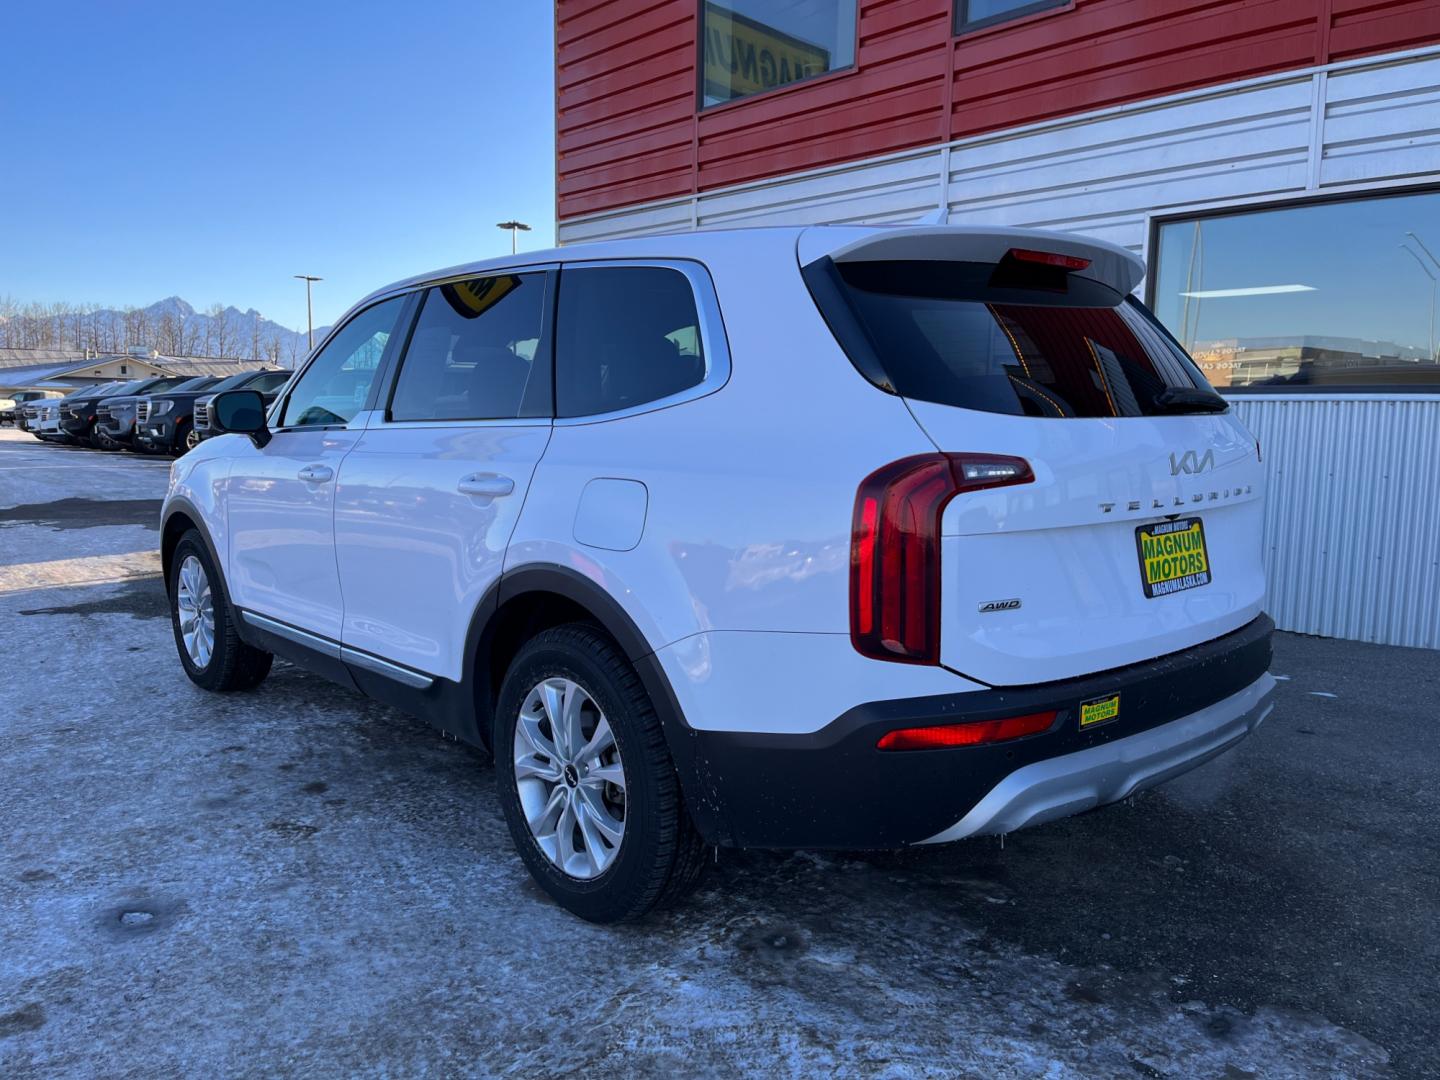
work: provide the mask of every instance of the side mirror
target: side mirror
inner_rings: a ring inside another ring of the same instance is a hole
[[[266,422],[266,412],[262,396],[258,390],[237,389],[217,394],[209,403],[211,426],[222,432],[247,434],[259,448],[269,443],[270,435]]]

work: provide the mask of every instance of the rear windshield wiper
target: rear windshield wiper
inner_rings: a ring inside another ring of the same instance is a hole
[[[1169,387],[1155,395],[1154,401],[1164,412],[1183,413],[1215,413],[1227,411],[1228,404],[1224,398],[1211,391],[1192,388]]]

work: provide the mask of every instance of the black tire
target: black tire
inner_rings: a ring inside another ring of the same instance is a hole
[[[235,632],[235,619],[221,575],[217,572],[206,546],[197,531],[192,529],[181,538],[173,554],[167,586],[173,633],[178,654],[187,676],[197,685],[209,691],[226,692],[253,689],[262,682],[271,669],[274,655],[244,643]],[[203,568],[210,587],[215,627],[213,648],[205,666],[199,666],[190,656],[183,640],[178,602],[180,572],[188,556],[196,558]]]
[[[635,669],[606,634],[587,624],[570,624],[541,632],[520,649],[502,683],[493,735],[499,799],[516,848],[535,880],[557,903],[584,920],[604,924],[638,920],[655,908],[672,905],[688,894],[699,881],[706,863],[706,850],[688,814],[659,719]],[[625,769],[625,832],[613,861],[600,876],[583,880],[564,873],[542,851],[525,819],[514,770],[515,722],[529,692],[547,678],[570,678],[588,693],[608,719]]]

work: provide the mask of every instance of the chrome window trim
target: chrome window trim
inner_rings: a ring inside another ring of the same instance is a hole
[[[377,418],[369,427],[374,430],[486,428],[495,427],[515,428],[528,427],[550,427],[554,422],[553,417],[531,417],[509,418],[420,420],[409,420],[397,421],[384,419],[383,410],[377,410],[372,414]]]
[[[695,302],[706,369],[705,377],[694,386],[670,395],[620,410],[574,417],[554,417],[554,425],[568,427],[607,422],[657,411],[708,396],[722,388],[729,380],[732,368],[727,336],[713,280],[707,268],[700,261],[677,258],[626,258],[612,259],[561,261],[561,278],[567,269],[608,268],[664,268],[682,273],[689,281]],[[555,345],[556,391],[558,397],[559,343],[558,325]],[[557,305],[557,324],[563,313]]]

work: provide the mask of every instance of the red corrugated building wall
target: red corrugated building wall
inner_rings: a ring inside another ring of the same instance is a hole
[[[860,0],[855,67],[700,112],[697,106],[697,0],[558,0],[556,7],[557,216],[561,219],[717,188],[1240,79],[1419,45],[1440,39],[1440,0],[1085,0],[954,37],[951,0]]]

